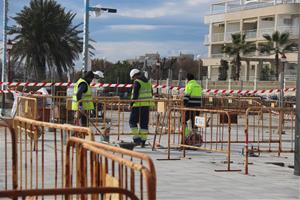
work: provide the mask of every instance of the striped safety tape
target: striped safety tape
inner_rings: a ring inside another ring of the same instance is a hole
[[[268,94],[279,93],[280,91],[279,89],[261,90],[235,90],[215,89],[206,89],[203,93],[210,94],[238,94],[242,95],[247,94]],[[35,87],[33,86],[40,87],[60,86],[63,87],[70,87],[74,86],[74,83],[70,82],[64,83],[62,82],[56,83],[40,82],[42,83],[36,82],[32,83],[26,82],[0,82],[0,86],[3,85],[9,86],[11,87],[16,86]],[[133,84],[121,84],[101,83],[92,83],[91,86],[97,88],[97,87],[112,88],[131,88]],[[185,91],[183,87],[171,86],[169,88],[171,90],[176,90],[180,92],[181,92]],[[167,85],[153,85],[154,90],[155,89],[168,89]],[[283,91],[288,92],[295,92],[297,88],[287,88]],[[10,90],[0,90],[0,93],[12,93],[12,91]]]

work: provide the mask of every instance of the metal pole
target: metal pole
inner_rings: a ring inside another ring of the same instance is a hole
[[[83,50],[82,54],[83,58],[83,67],[85,71],[91,70],[92,69],[88,69],[88,65],[89,47],[89,0],[84,0],[84,6],[85,10],[84,17],[84,28],[83,33],[84,31],[83,38]]]
[[[300,176],[300,90],[299,92],[300,88],[300,27],[299,25],[299,30],[298,53],[298,63],[297,78],[297,82],[296,101],[296,119],[295,142],[295,146],[294,163],[294,174],[298,176]]]
[[[10,55],[10,49],[7,49],[7,61],[8,75],[8,82],[11,82],[12,80],[12,76],[11,75],[12,71],[11,70]]]
[[[3,50],[2,55],[3,59],[2,60],[2,68],[1,81],[4,82],[5,82],[5,68],[7,64],[7,59],[6,55],[7,51],[7,26],[8,18],[7,14],[8,10],[8,2],[7,0],[3,0]],[[5,95],[3,92],[2,97],[2,101],[1,114],[4,115],[5,103]],[[4,90],[4,85],[1,85],[1,90]]]
[[[160,67],[160,66],[157,62],[156,67],[157,65],[157,75],[156,80],[157,78],[156,84],[158,87],[159,83],[159,78],[160,74],[159,76],[160,70],[159,71]],[[159,94],[159,90],[157,87],[156,94],[158,95]]]
[[[201,77],[201,62],[199,58],[198,63],[199,61],[198,66],[198,80],[200,83]]]

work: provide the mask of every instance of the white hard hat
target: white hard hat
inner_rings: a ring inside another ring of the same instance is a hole
[[[136,69],[132,69],[130,72],[130,78],[132,79],[134,76],[135,75],[141,72],[139,71],[141,70]]]
[[[99,77],[97,78],[104,78],[104,73],[100,71],[93,72],[94,74],[95,75]]]

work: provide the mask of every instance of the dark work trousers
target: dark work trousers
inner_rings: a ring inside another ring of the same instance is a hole
[[[88,120],[86,116],[80,113],[80,120],[81,124],[79,124],[83,127],[87,127],[88,125]],[[82,111],[87,115],[88,115],[88,112],[86,111]]]
[[[195,124],[195,116],[199,116],[199,111],[186,111],[185,114],[185,122],[186,122],[191,119],[192,128],[194,129],[195,125],[194,122]],[[197,109],[200,107],[198,106],[196,107],[186,107],[189,108],[193,108]],[[187,127],[187,122],[186,125]]]
[[[132,107],[131,111],[130,116],[129,122],[130,128],[137,128],[139,123],[140,129],[148,130],[149,116],[149,108],[148,106],[146,107]]]

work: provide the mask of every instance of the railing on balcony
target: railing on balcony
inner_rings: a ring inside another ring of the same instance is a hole
[[[246,34],[246,39],[256,39],[257,37],[257,29],[252,29],[254,30],[244,30],[244,34]]]
[[[280,32],[283,33],[283,32],[287,32],[289,33],[291,38],[294,38],[299,36],[299,27],[297,26],[280,26],[276,29]]]
[[[220,42],[224,41],[224,33],[216,33],[212,34],[212,42]]]
[[[300,0],[277,0],[276,2],[273,0],[266,0],[262,2],[258,2],[250,4],[238,4],[232,5],[228,4],[226,7],[225,5],[227,2],[223,2],[219,4],[213,4],[212,7],[211,12],[210,14],[212,15],[225,13],[238,11],[245,10],[261,8],[273,6],[283,4],[291,4],[300,3]],[[230,2],[229,1],[231,0],[228,0],[228,3]],[[217,8],[219,9],[214,9]]]
[[[209,45],[207,44],[211,43],[211,40],[209,35],[205,35],[204,41],[204,45]]]
[[[295,26],[278,26],[277,29],[280,33],[289,32],[291,38],[297,38],[299,35],[299,27]],[[263,38],[263,35],[268,34],[268,35],[272,35],[274,33],[275,29],[274,27],[270,27],[272,28],[267,28],[259,29],[258,37],[261,39]]]
[[[259,29],[258,34],[258,38],[263,39],[263,36],[267,34],[267,35],[271,35],[274,31],[274,27],[269,27],[271,28],[265,28]]]
[[[268,34],[268,35],[272,35],[274,33],[275,29],[274,27],[268,27],[270,28],[265,28],[249,30],[245,30],[243,31],[246,35],[246,39],[263,39],[263,35]],[[232,39],[231,35],[234,34],[241,32],[239,31],[232,31],[234,32],[218,33],[214,33],[210,38],[210,35],[206,35],[205,38],[204,44],[208,44],[212,42],[223,42],[224,40],[224,34],[225,36],[225,42],[230,42],[233,40]],[[288,32],[290,33],[290,37],[294,39],[299,37],[299,27],[297,26],[279,26],[278,25],[277,30],[282,33],[284,32]]]

